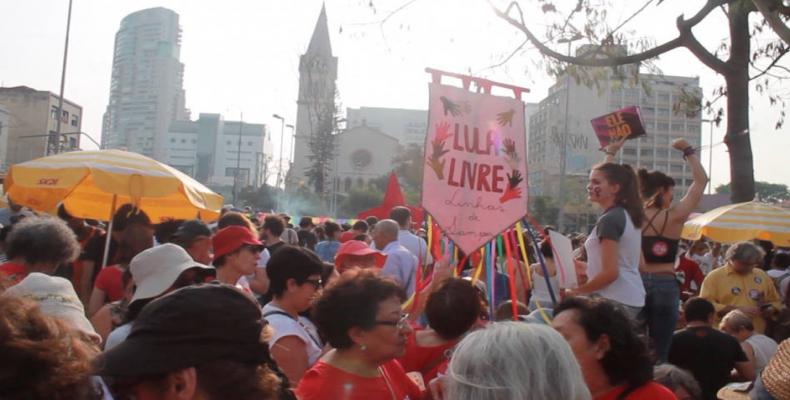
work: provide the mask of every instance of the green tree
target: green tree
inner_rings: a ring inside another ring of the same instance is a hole
[[[350,217],[354,217],[360,212],[376,206],[380,204],[383,198],[383,191],[376,188],[372,185],[365,185],[352,188],[341,202],[341,214]]]
[[[497,15],[525,35],[523,46],[529,42],[541,52],[553,73],[573,72],[576,78],[591,84],[597,82],[596,69],[568,68],[568,64],[581,67],[611,67],[616,71],[618,66],[631,65],[652,67],[657,70],[652,61],[662,54],[681,48],[687,49],[706,67],[723,77],[725,83],[713,92],[718,98],[725,98],[728,104],[716,112],[716,120],[724,116],[727,134],[724,140],[729,150],[732,187],[731,197],[734,202],[748,201],[754,198],[755,190],[751,136],[749,132],[750,83],[754,81],[757,92],[765,92],[769,77],[788,69],[777,64],[790,48],[775,36],[762,32],[765,19],[754,19],[750,25],[749,17],[758,10],[751,0],[707,0],[690,19],[679,14],[674,27],[678,36],[658,45],[636,32],[623,33],[624,26],[635,16],[647,10],[652,1],[647,1],[631,16],[623,19],[621,14],[607,12],[619,8],[610,3],[597,0],[579,0],[572,2],[561,2],[553,0],[536,0],[545,15],[528,23],[518,1],[511,1],[506,9],[499,9],[490,1]],[[704,21],[715,25],[716,21],[709,17],[720,9],[726,17],[728,37],[715,49],[708,49],[699,42],[692,30]],[[592,50],[576,56],[566,55],[552,48],[568,38],[583,39],[595,45]],[[546,26],[545,38],[540,38],[533,32],[534,26]],[[771,103],[784,104],[783,98],[769,94]],[[636,52],[628,56],[621,53],[623,46]],[[782,126],[784,113],[782,109],[777,129]],[[703,105],[712,113],[712,101]],[[657,5],[668,7],[667,2],[658,1]],[[620,18],[613,24],[609,18]]]
[[[398,177],[402,187],[407,191],[411,191],[419,193],[421,189],[423,169],[423,151],[422,147],[416,144],[409,144],[408,146],[402,147],[400,152],[393,157],[394,171]]]
[[[529,213],[536,219],[538,223],[544,226],[547,225],[551,225],[556,226],[559,210],[559,208],[555,201],[550,196],[531,196],[529,203]]]
[[[247,186],[241,189],[239,193],[239,204],[242,206],[248,206],[258,210],[270,210],[276,208],[276,198],[282,190],[280,190],[265,184],[257,188],[251,186]]]
[[[788,186],[784,184],[777,184],[761,181],[755,182],[756,200],[769,203],[778,203],[790,199],[790,191],[788,191]],[[716,192],[722,194],[730,194],[730,184],[724,184],[716,187]]]

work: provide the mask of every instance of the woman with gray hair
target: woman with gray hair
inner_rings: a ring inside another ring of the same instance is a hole
[[[766,319],[774,318],[780,309],[780,297],[770,277],[763,270],[754,267],[761,265],[765,253],[760,247],[750,242],[742,242],[732,245],[725,254],[725,265],[709,273],[704,280],[701,287],[700,296],[713,303],[716,311],[716,326],[721,318],[729,312],[736,309],[740,310],[749,316],[752,320],[755,332],[761,333],[765,332]]]
[[[0,265],[0,280],[8,280],[11,285],[18,283],[30,273],[37,272],[52,274],[58,265],[71,262],[79,255],[80,247],[75,235],[71,229],[62,221],[51,217],[28,217],[14,226],[6,240],[6,254],[9,261]]]
[[[517,322],[500,322],[470,334],[458,344],[448,367],[444,383],[445,388],[444,398],[455,400],[520,400],[524,399],[563,400],[591,399],[591,395],[584,381],[578,364],[569,346],[560,334],[547,326]]]
[[[660,364],[654,368],[653,376],[655,381],[673,391],[678,400],[696,400],[701,399],[702,393],[699,384],[690,372],[671,364]]]

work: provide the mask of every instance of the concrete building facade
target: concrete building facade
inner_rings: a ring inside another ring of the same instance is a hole
[[[7,152],[7,147],[9,131],[10,115],[7,109],[0,105],[0,173],[4,173],[7,169],[8,165]]]
[[[196,121],[176,121],[171,124],[165,139],[166,163],[181,171],[210,186],[232,186],[238,166],[239,183],[242,187],[249,186],[260,187],[273,172],[272,144],[266,125],[236,121],[226,121],[220,114],[201,113]]]
[[[599,143],[593,131],[590,120],[623,107],[639,105],[647,135],[637,139],[627,141],[618,155],[618,161],[639,168],[662,171],[676,180],[675,197],[680,198],[692,181],[691,172],[687,168],[680,152],[671,148],[672,141],[677,138],[686,138],[694,147],[701,144],[701,113],[687,113],[676,106],[689,95],[702,96],[698,78],[639,74],[639,84],[631,85],[618,79],[600,81],[600,88],[589,88],[567,76],[561,76],[549,90],[548,96],[539,103],[537,111],[530,118],[528,149],[529,192],[531,196],[547,196],[557,200],[560,185],[561,151],[563,135],[567,135],[565,205],[567,214],[579,213],[584,210],[586,181],[591,167],[603,159]]]
[[[365,127],[374,128],[398,140],[401,146],[406,147],[413,144],[423,149],[427,130],[428,110],[419,110],[375,107],[361,107],[359,108],[347,108],[346,120],[348,128]]]
[[[48,91],[37,90],[26,86],[0,88],[0,107],[6,108],[7,116],[5,135],[0,135],[0,140],[6,140],[6,156],[1,164],[10,165],[41,157],[46,156],[48,144],[60,151],[69,151],[79,149],[83,115],[81,106],[64,98],[62,113],[58,111],[59,96]],[[61,138],[56,136],[58,119],[61,118]]]
[[[185,94],[183,88],[183,65],[180,61],[181,32],[178,14],[168,9],[157,7],[143,10],[130,14],[123,19],[115,38],[115,43],[109,101],[103,120],[102,148],[119,148],[143,154],[161,161],[165,160],[166,134],[172,121],[189,119],[189,113],[185,106]]]

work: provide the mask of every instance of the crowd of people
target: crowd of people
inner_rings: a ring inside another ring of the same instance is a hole
[[[454,399],[715,399],[719,398],[790,399],[789,251],[750,241],[728,245],[679,239],[682,226],[698,203],[708,179],[692,147],[681,139],[674,144],[687,161],[694,180],[680,201],[673,202],[674,180],[661,172],[638,170],[614,162],[622,141],[607,145],[605,161],[592,169],[587,189],[589,199],[604,210],[588,234],[572,234],[578,286],[560,291],[548,229],[514,249],[512,259],[497,258],[494,280],[478,279],[474,256],[455,259],[434,251],[408,207],[394,207],[386,219],[369,218],[350,225],[302,217],[294,227],[287,215],[227,209],[210,225],[199,220],[154,222],[141,210],[128,203],[117,210],[108,233],[97,223],[74,217],[63,204],[53,216],[37,214],[14,204],[0,214],[0,242],[4,263],[0,264],[0,349],[4,362],[0,374],[0,399]],[[506,275],[506,262],[530,279]]]

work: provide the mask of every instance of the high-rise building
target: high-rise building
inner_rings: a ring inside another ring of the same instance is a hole
[[[675,197],[680,198],[692,181],[691,172],[687,168],[681,152],[672,149],[671,144],[675,138],[686,138],[694,147],[701,144],[701,117],[699,112],[687,112],[677,105],[692,97],[702,97],[698,78],[644,74],[639,74],[638,83],[634,84],[610,73],[609,78],[598,80],[598,87],[589,87],[566,75],[560,76],[550,89],[547,97],[540,102],[536,113],[530,117],[528,148],[529,196],[547,196],[555,200],[559,198],[563,135],[566,140],[566,178],[563,185],[565,192],[563,206],[567,214],[582,214],[593,211],[587,205],[585,188],[588,174],[593,165],[604,159],[590,121],[594,118],[627,106],[639,106],[647,135],[640,138],[627,141],[617,156],[618,161],[639,168],[661,171],[676,179]],[[570,217],[566,222],[566,227],[584,229],[585,223]]]
[[[310,166],[312,153],[310,143],[320,129],[325,129],[326,125],[334,126],[336,85],[338,58],[332,55],[326,12],[323,5],[306,52],[300,58],[299,69],[300,79],[297,103],[297,116],[295,128],[294,149],[294,163],[288,174],[288,190],[310,186],[306,174]],[[280,161],[281,165],[288,164]]]
[[[59,96],[51,92],[38,90],[24,86],[17,87],[0,87],[0,104],[7,112],[6,127],[0,128],[0,132],[4,132],[0,139],[6,141],[6,156],[0,163],[8,166],[48,155],[48,150],[67,151],[78,149],[80,144],[82,117],[82,107],[64,98],[62,112],[58,113]],[[61,118],[61,137],[56,137],[58,118]]]
[[[189,120],[189,112],[185,107],[185,95],[183,87],[183,65],[180,61],[181,32],[178,14],[171,10],[159,7],[138,11],[127,16],[121,22],[120,28],[116,34],[109,101],[103,120],[102,148],[120,148],[150,156],[160,161],[165,159],[165,137],[172,120]]]
[[[238,183],[243,187],[249,186],[260,187],[273,172],[273,162],[272,145],[266,125],[246,122],[224,120],[220,114],[201,113],[196,121],[176,121],[171,124],[166,140],[166,163],[204,183],[212,187],[228,187],[233,185],[234,178],[238,177]]]

